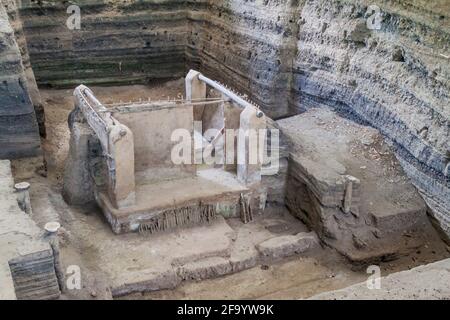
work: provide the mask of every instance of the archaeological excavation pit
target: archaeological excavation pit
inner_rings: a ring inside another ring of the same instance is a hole
[[[0,262],[0,299],[134,299],[449,299],[450,229],[450,191],[449,2],[444,0],[430,4],[425,1],[247,1],[74,1],[71,11],[64,2],[0,0]],[[381,271],[383,289],[372,290],[364,285],[374,267]]]

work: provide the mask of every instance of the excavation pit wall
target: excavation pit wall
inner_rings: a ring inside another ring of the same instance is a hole
[[[154,292],[158,287],[151,280],[146,287],[146,280],[154,279],[152,275],[162,275],[164,271],[173,270],[172,260],[176,269],[185,264],[189,264],[185,269],[192,270],[190,263],[198,261],[200,266],[207,263],[203,258],[217,262],[216,256],[239,262],[236,266],[237,270],[245,270],[245,265],[254,266],[256,246],[268,240],[286,236],[290,237],[310,231],[288,212],[283,215],[272,214],[268,211],[262,216],[263,220],[244,225],[238,218],[224,220],[233,230],[228,240],[220,235],[230,228],[215,228],[224,221],[220,217],[211,224],[144,236],[137,234],[114,235],[98,209],[87,206],[67,206],[59,195],[59,183],[55,178],[54,167],[49,167],[48,178],[43,178],[36,169],[40,164],[32,165],[25,161],[14,161],[16,179],[26,179],[32,184],[32,203],[35,214],[34,219],[42,225],[51,220],[59,220],[66,231],[60,238],[65,245],[61,248],[64,266],[81,265],[85,287],[82,291],[65,293],[76,298],[91,299],[94,293],[97,299],[103,297],[103,286],[117,290],[127,284],[128,289],[140,283],[139,288],[147,288],[150,292],[147,297],[166,297],[181,298],[186,296],[204,298],[215,297],[219,299],[262,297],[271,298],[304,298],[316,293],[337,289],[366,280],[365,267],[357,274],[352,266],[347,264],[330,248],[309,250],[272,265],[272,259],[258,259],[255,268],[225,277],[198,282],[182,281],[176,289],[162,292]],[[44,93],[50,114],[61,113],[59,118],[51,117],[51,128],[65,128],[65,131],[49,132],[56,143],[50,145],[52,151],[50,158],[68,149],[67,115],[73,107],[71,100],[72,90],[52,90]],[[137,86],[109,88],[92,88],[102,101],[124,100],[150,96],[156,99],[175,96],[183,90],[183,80],[154,87]],[[429,242],[426,246],[405,256],[399,255],[398,260],[380,263],[383,275],[428,263],[448,257],[447,249],[437,242]],[[241,258],[232,253],[233,259],[228,257],[227,243],[234,243],[232,250],[242,250]],[[405,234],[400,241],[411,241],[411,234]],[[138,293],[134,298],[147,298]],[[272,182],[267,185],[276,188]]]

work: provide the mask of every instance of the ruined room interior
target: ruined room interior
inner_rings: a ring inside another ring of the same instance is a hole
[[[0,0],[0,299],[36,300],[275,299],[450,299],[450,2],[446,0],[252,0],[96,0],[70,1]],[[379,290],[365,286],[373,266],[380,269],[383,287]],[[253,158],[252,138],[239,132],[257,132],[257,148],[271,150]],[[173,155],[182,157],[184,161],[176,164]],[[181,140],[187,147],[175,151]]]

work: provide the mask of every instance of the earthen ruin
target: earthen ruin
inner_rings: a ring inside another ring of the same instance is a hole
[[[262,163],[250,163],[249,150],[249,138],[243,135],[233,135],[232,141],[216,138],[204,143],[205,133],[214,129],[219,133],[228,130],[258,130],[266,127],[265,116],[260,110],[226,88],[193,70],[186,77],[186,101],[137,102],[125,105],[117,104],[111,110],[102,105],[87,87],[81,86],[75,90],[75,109],[71,115],[72,143],[66,171],[64,193],[69,204],[87,204],[92,194],[116,233],[147,231],[151,232],[164,231],[178,227],[199,224],[213,220],[218,215],[230,218],[243,215],[242,208],[254,214],[264,210],[267,196],[261,186]],[[214,166],[199,170],[204,160],[196,161],[195,157],[198,151],[203,155],[206,148],[214,148],[226,157],[224,145],[230,143],[234,145],[230,151],[233,161],[221,167]],[[172,140],[172,133],[176,130],[185,130],[189,135],[188,145],[190,153],[188,163],[174,164],[172,154],[175,144]],[[207,82],[214,88],[222,97],[217,99],[207,97]],[[202,124],[201,132],[194,132],[194,120]],[[200,141],[196,141],[195,136],[201,136]]]
[[[448,1],[315,1],[245,1],[241,0],[161,1],[83,1],[75,5],[81,12],[80,27],[69,27],[78,10],[70,11],[64,2],[0,0],[0,227],[0,299],[154,299],[177,298],[224,299],[262,298],[279,299],[450,298],[449,275],[450,241],[450,34]],[[364,285],[370,265],[380,268],[386,287],[379,291],[367,291]],[[394,286],[401,282],[404,292]]]

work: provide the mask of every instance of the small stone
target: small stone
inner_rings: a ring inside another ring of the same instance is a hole
[[[95,291],[91,291],[90,295],[92,296],[90,297],[96,298],[97,296],[97,292]]]

